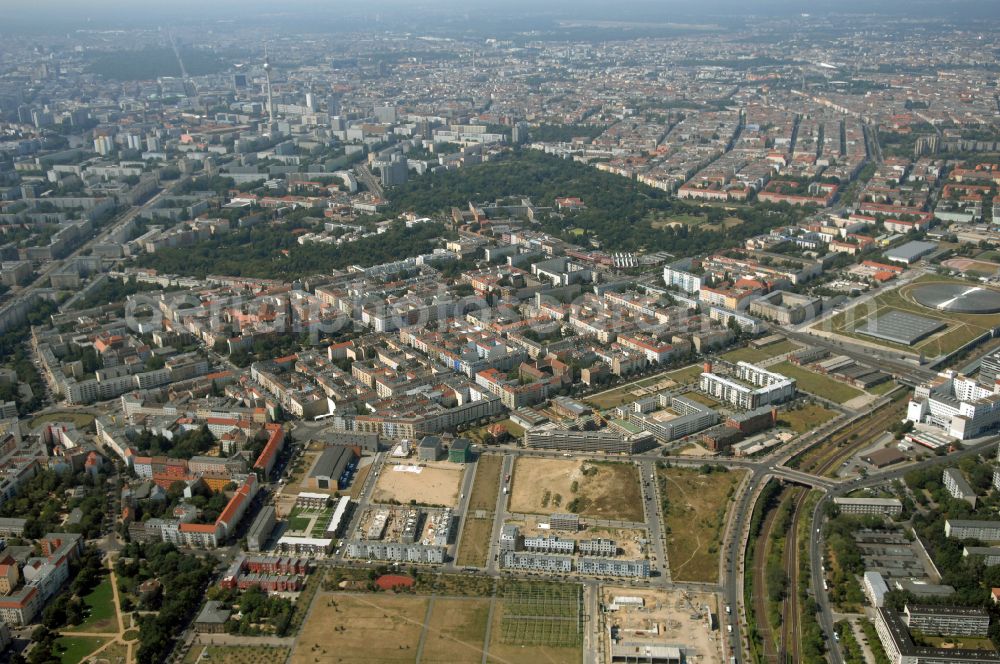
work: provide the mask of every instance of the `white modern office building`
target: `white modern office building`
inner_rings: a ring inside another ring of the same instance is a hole
[[[974,379],[966,377],[953,371],[941,372],[934,380],[917,387],[908,405],[907,419],[915,423],[928,424],[942,429],[952,436],[961,440],[982,436],[996,429],[1000,424],[1000,394],[996,393],[994,388],[985,388]]]

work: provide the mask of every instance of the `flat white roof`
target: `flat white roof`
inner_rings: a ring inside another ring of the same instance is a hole
[[[332,539],[326,538],[297,537],[293,536],[282,536],[277,543],[278,545],[285,544],[293,545],[322,546],[328,547],[333,541]]]
[[[336,532],[345,513],[350,500],[348,496],[342,496],[338,501],[334,510],[332,517],[326,530],[328,532]]]
[[[867,498],[863,497],[859,498],[839,497],[835,497],[833,501],[837,504],[844,504],[890,506],[901,506],[901,501],[895,498]]]

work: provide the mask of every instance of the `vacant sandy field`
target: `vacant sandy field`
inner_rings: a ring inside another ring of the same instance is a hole
[[[290,659],[290,664],[312,664],[316,662],[385,664],[414,663],[429,599],[423,597],[376,594],[353,595],[321,592],[317,596],[307,621],[301,629],[298,641]]]
[[[489,614],[490,599],[457,598],[439,599],[435,600],[427,627],[427,633],[421,659],[422,664],[480,664],[482,660],[486,628]]]
[[[554,512],[575,512],[583,516],[612,520],[643,521],[644,515],[637,467],[629,463],[591,462],[582,460],[544,459],[521,457],[516,460],[512,480],[510,512],[521,513],[550,514]]]
[[[394,465],[384,465],[378,480],[372,498],[373,502],[388,503],[395,501],[401,504],[409,504],[411,500],[421,504],[453,507],[457,505],[463,470],[452,465],[429,464],[417,473],[394,470]]]

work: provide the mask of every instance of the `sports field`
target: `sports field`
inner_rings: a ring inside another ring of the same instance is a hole
[[[813,328],[831,331],[837,334],[858,339],[868,343],[912,353],[923,354],[928,358],[938,357],[952,352],[992,329],[1000,325],[1000,313],[990,314],[971,314],[941,311],[921,305],[913,299],[911,293],[915,287],[932,283],[979,285],[975,282],[943,276],[926,274],[901,287],[883,292],[868,301],[844,311],[818,324]],[[893,310],[899,310],[942,321],[947,325],[945,329],[909,346],[859,334],[855,331],[869,320]]]

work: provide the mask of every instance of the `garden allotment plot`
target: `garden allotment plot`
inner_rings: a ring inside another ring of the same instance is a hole
[[[515,645],[572,647],[581,645],[583,629],[582,586],[578,584],[563,584],[513,582],[504,591],[503,612],[501,623],[501,643]]]

